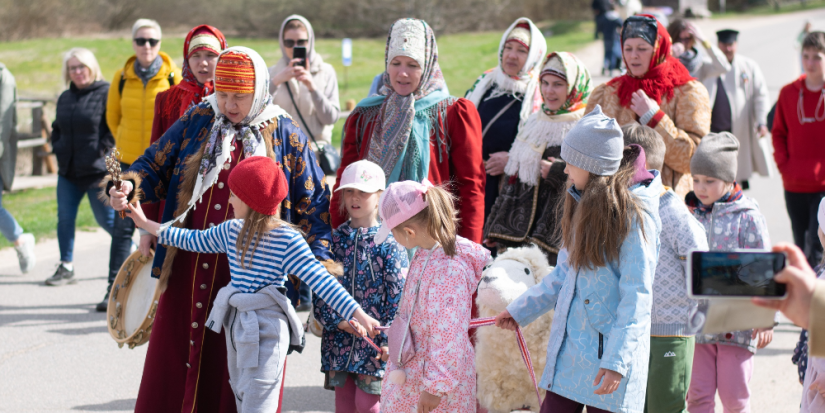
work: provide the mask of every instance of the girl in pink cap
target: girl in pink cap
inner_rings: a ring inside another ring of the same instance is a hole
[[[479,245],[456,235],[457,218],[452,193],[425,180],[423,182],[405,181],[392,183],[381,197],[378,208],[383,223],[376,237],[377,244],[383,242],[391,232],[396,242],[409,249],[417,248],[410,265],[402,299],[390,332],[389,361],[387,365],[387,377],[382,386],[381,410],[386,413],[402,412],[437,413],[476,412],[476,372],[474,364],[474,350],[467,333],[471,316],[472,295],[481,277],[483,268],[490,259],[490,252]],[[397,337],[412,343],[412,350],[402,351],[396,350],[392,340]]]

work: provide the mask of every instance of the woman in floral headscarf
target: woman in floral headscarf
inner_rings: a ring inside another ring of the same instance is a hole
[[[500,180],[507,162],[508,152],[520,129],[531,114],[539,110],[542,102],[539,88],[538,74],[547,51],[546,41],[540,30],[528,18],[518,18],[503,34],[498,51],[499,65],[483,73],[468,92],[465,97],[472,102],[478,110],[482,124],[482,151],[487,177],[485,192],[485,217],[489,216],[490,211],[499,194]]]
[[[167,200],[159,222],[189,229],[206,230],[234,217],[227,177],[241,160],[253,156],[265,156],[280,161],[289,186],[287,198],[281,203],[280,218],[297,226],[304,233],[314,256],[322,262],[330,259],[331,230],[328,220],[330,194],[323,174],[303,132],[284,110],[271,103],[268,69],[259,54],[245,47],[233,47],[223,51],[217,61],[215,72],[215,92],[204,101],[189,109],[123,173],[122,191],[116,191],[108,178],[104,183],[114,208],[125,208],[124,196],[131,200],[137,192],[145,203]],[[230,386],[226,360],[226,340],[223,333],[206,332],[206,319],[219,290],[230,282],[229,264],[225,254],[196,253],[158,245],[153,260],[152,276],[158,277],[163,292],[158,303],[135,409],[137,413],[183,411],[236,413],[236,397]],[[263,383],[261,391],[280,391],[274,385]]]
[[[583,117],[591,87],[590,74],[585,65],[574,55],[568,52],[553,52],[547,56],[540,74],[541,110],[530,116],[510,149],[508,161],[504,169],[504,182],[501,193],[486,220],[484,236],[487,246],[496,245],[500,248],[513,247],[534,243],[541,247],[551,264],[555,265],[559,246],[555,240],[556,220],[555,208],[560,196],[564,193],[567,176],[564,172],[566,164],[560,157],[561,143],[565,135]]]
[[[158,94],[155,100],[154,116],[152,129],[151,142],[157,141],[189,108],[198,104],[207,96],[214,92],[214,84],[215,68],[219,54],[228,46],[225,37],[218,29],[208,25],[198,25],[187,34],[183,48],[184,59],[182,73],[182,81],[177,85]],[[141,236],[140,249],[144,256],[150,256],[149,249],[154,247],[156,243],[156,237],[139,229]],[[164,201],[157,203],[144,205],[144,211],[148,219],[158,221],[160,212],[164,207]]]
[[[623,57],[627,70],[625,74],[595,88],[587,104],[587,114],[599,105],[607,116],[616,118],[620,125],[637,122],[655,129],[663,139],[666,149],[662,178],[664,185],[671,187],[683,198],[692,188],[690,172],[690,160],[702,137],[710,132],[711,109],[707,91],[701,83],[691,77],[687,70],[671,53],[671,39],[665,27],[651,15],[636,15],[628,18],[623,25],[622,38]]]
[[[481,153],[481,121],[473,104],[467,99],[451,97],[438,63],[438,52],[434,33],[426,22],[416,19],[400,19],[392,25],[387,42],[385,62],[386,68],[379,94],[362,100],[347,120],[344,130],[342,164],[338,171],[338,183],[347,166],[355,161],[367,159],[380,165],[387,177],[387,184],[403,180],[421,181],[426,178],[436,185],[450,180],[453,184],[451,190],[459,199],[456,206],[460,220],[458,235],[480,243],[482,230],[485,174]],[[331,203],[332,225],[336,227],[347,220],[339,207],[339,198],[335,197]]]

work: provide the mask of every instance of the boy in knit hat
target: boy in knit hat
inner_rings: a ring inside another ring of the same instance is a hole
[[[735,181],[737,166],[739,143],[735,136],[727,132],[707,134],[702,140],[691,161],[694,190],[686,195],[686,201],[694,216],[704,225],[708,238],[709,251],[730,251],[738,249],[770,249],[770,244],[766,222],[755,201],[743,195],[741,188]],[[772,339],[773,332],[770,328],[697,336],[691,380],[687,398],[689,411],[713,411],[717,389],[725,411],[749,411],[750,390],[748,385],[753,369],[753,355],[757,349],[765,347]]]
[[[269,157],[252,156],[238,163],[227,178],[231,193],[229,200],[236,218],[204,231],[200,231],[162,225],[146,218],[139,205],[128,205],[128,215],[140,227],[158,237],[158,243],[200,253],[227,254],[231,272],[231,282],[217,293],[206,327],[219,334],[222,327],[226,329],[228,368],[231,386],[236,396],[238,412],[271,412],[277,410],[286,354],[294,349],[301,351],[304,345],[302,324],[286,295],[286,274],[294,274],[309,285],[327,304],[346,320],[355,319],[353,323],[362,335],[380,323],[364,312],[340,284],[313,255],[309,246],[299,232],[278,218],[280,206],[287,194],[288,185],[281,166]]]
[[[697,303],[688,297],[686,286],[686,258],[689,250],[708,250],[704,227],[691,213],[677,194],[668,186],[659,196],[659,214],[662,224],[659,254],[653,285],[653,303],[651,317],[650,359],[645,408],[645,412],[672,413],[685,411],[687,395],[694,354],[694,336],[695,328],[691,328],[690,315],[697,308]],[[647,169],[662,170],[666,148],[660,135],[652,128],[635,123],[622,127],[625,145],[638,144],[645,150]]]

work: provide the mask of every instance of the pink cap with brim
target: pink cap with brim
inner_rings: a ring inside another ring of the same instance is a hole
[[[413,181],[403,181],[390,184],[380,198],[378,207],[380,217],[382,222],[378,232],[374,239],[376,244],[381,244],[386,240],[392,229],[410,219],[423,210],[429,205],[424,196],[433,185],[425,178],[421,183]]]
[[[357,189],[363,192],[370,193],[374,193],[384,189],[386,185],[386,180],[384,171],[379,165],[367,160],[362,160],[350,164],[343,172],[341,177],[340,186],[334,191],[337,192],[343,189],[350,188]]]

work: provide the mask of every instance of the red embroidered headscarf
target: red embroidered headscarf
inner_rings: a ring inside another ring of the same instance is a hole
[[[228,46],[224,35],[217,28],[207,25],[199,25],[191,30],[186,37],[183,48],[183,54],[184,56],[182,74],[183,81],[171,93],[181,95],[172,97],[172,102],[179,102],[179,112],[176,116],[181,116],[191,105],[200,103],[203,98],[214,92],[214,83],[211,81],[201,85],[197,80],[189,65],[188,60],[191,55],[200,50],[208,50],[213,52],[218,55]],[[169,108],[171,111],[175,108]]]
[[[671,55],[671,39],[666,29],[655,17],[645,14],[628,17],[624,23],[622,33],[622,47],[628,38],[640,38],[651,44],[654,50],[648,71],[640,78],[632,76],[629,70],[623,75],[609,81],[607,85],[616,86],[621,106],[630,107],[632,94],[639,89],[643,90],[647,96],[661,104],[662,98],[672,99],[675,88],[683,85],[694,79],[690,75],[688,71],[676,58]],[[628,66],[626,59],[624,65]]]

